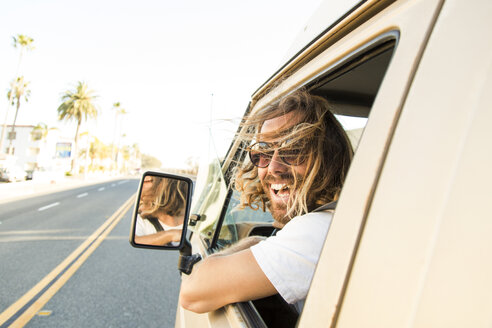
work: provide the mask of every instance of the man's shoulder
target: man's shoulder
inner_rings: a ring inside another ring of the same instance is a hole
[[[289,222],[279,231],[277,235],[282,236],[289,235],[299,236],[307,234],[310,235],[314,235],[318,234],[325,235],[331,223],[333,213],[330,211],[323,211],[321,212],[311,212],[294,218]]]
[[[334,211],[336,208],[338,201],[333,201],[329,203],[327,203],[313,210],[313,212],[328,211]]]
[[[300,216],[294,217],[289,223],[288,222],[284,228],[284,229],[290,224],[292,223],[296,223],[293,225],[302,224],[306,224],[308,220],[309,221],[316,222],[320,221],[321,222],[330,222],[332,218],[333,214],[333,212],[331,211],[326,210],[322,211],[310,212]]]
[[[251,248],[251,249],[265,247],[268,245],[277,244],[288,244],[300,242],[309,244],[322,242],[326,236],[326,234],[329,229],[332,219],[333,211],[322,211],[320,212],[312,212],[299,216],[295,217],[291,220],[274,236],[269,237]]]

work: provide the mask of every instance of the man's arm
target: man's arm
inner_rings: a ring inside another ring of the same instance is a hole
[[[180,229],[174,229],[172,230],[162,231],[155,233],[149,235],[135,236],[135,243],[140,244],[162,246],[174,241],[179,242],[181,238],[182,230]]]
[[[180,295],[180,303],[184,308],[197,313],[203,313],[215,310],[227,304],[244,301],[257,299],[273,295],[277,293],[274,287],[258,265],[250,249],[249,248],[228,255],[218,254],[207,258],[203,261],[196,264],[192,273],[190,276],[183,276]]]

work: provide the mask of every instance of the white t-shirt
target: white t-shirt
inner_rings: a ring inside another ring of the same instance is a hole
[[[150,221],[146,219],[142,219],[140,215],[138,215],[137,218],[136,226],[136,230],[135,232],[136,236],[142,236],[156,233],[157,231],[153,225]],[[158,221],[159,223],[162,227],[164,231],[176,229],[182,229],[183,225],[181,224],[177,226],[169,226],[164,224],[160,221]]]
[[[251,250],[259,266],[278,292],[288,303],[292,304],[305,299],[307,295],[310,285],[320,254],[323,245],[332,220],[332,212],[328,211],[310,213],[294,218],[289,222],[274,236],[270,237],[251,247]]]

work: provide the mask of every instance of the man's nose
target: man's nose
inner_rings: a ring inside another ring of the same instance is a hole
[[[275,150],[268,168],[270,174],[276,174],[283,173],[287,171],[288,171],[288,165],[284,163],[278,154],[278,150]]]

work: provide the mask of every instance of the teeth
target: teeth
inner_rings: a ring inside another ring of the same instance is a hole
[[[288,189],[289,188],[288,185],[284,184],[271,184],[271,188],[277,191],[284,189]]]

